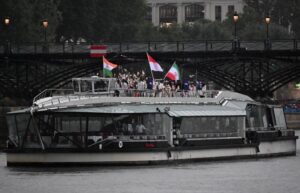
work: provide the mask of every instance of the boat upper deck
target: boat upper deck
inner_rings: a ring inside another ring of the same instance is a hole
[[[195,90],[191,91],[183,90],[168,90],[164,89],[160,90],[156,89],[122,89],[115,86],[116,79],[110,78],[90,77],[92,78],[77,78],[73,79],[73,89],[47,89],[35,97],[33,101],[33,109],[40,111],[51,109],[74,107],[93,106],[116,104],[219,104],[226,99],[233,99],[243,101],[254,101],[249,97],[239,93],[228,91],[206,90]]]

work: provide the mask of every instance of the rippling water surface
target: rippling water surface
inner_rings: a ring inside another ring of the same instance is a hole
[[[232,161],[188,163],[175,165],[116,167],[73,167],[65,168],[61,167],[53,168],[41,168],[23,167],[7,168],[5,154],[0,154],[0,193],[57,193],[61,192],[66,193],[115,193],[119,192],[126,193],[192,193],[196,192],[211,193],[257,193],[261,192],[266,193],[300,193],[300,150],[298,141],[297,150],[297,156],[283,157],[271,159],[259,159]],[[296,131],[299,137],[300,131]]]

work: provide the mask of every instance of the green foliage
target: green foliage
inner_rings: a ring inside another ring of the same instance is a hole
[[[199,34],[197,38],[197,39],[210,40],[219,40],[230,39],[230,33],[225,27],[222,23],[218,22],[213,22],[205,24],[202,27],[202,33]]]
[[[277,40],[284,39],[289,39],[293,38],[292,34],[290,34],[287,28],[277,24],[271,24],[270,27],[270,38],[273,39]]]
[[[11,0],[9,1],[5,1],[4,6],[1,5],[1,11],[0,15],[2,27],[3,31],[0,31],[0,36],[2,41],[9,39],[13,42],[21,42],[40,41],[44,41],[44,30],[42,26],[42,20],[48,19],[49,23],[47,30],[48,37],[48,41],[52,41],[56,35],[55,32],[56,29],[60,20],[60,13],[57,8],[57,0],[45,0],[41,1],[37,0]],[[5,17],[9,17],[11,21],[9,26],[4,26],[3,21]]]
[[[185,38],[191,40],[195,39],[200,40],[219,40],[230,39],[230,34],[229,30],[225,27],[225,25],[219,22],[213,22],[206,20],[200,20],[191,25],[192,24],[184,24],[182,28],[184,33],[185,33]]]
[[[299,21],[300,17],[300,1],[298,0],[246,0],[247,6],[254,10],[256,20],[260,22],[264,22],[264,18],[267,16],[271,16],[271,23],[274,23],[285,27],[288,28],[294,32],[294,35],[299,38],[300,36],[300,25]],[[277,30],[281,31],[278,27],[274,29]],[[288,36],[291,37],[291,35]],[[277,32],[280,33],[282,32]]]
[[[95,1],[93,0],[86,1],[80,0],[62,0],[59,5],[59,9],[62,14],[62,21],[58,27],[57,30],[57,39],[60,40],[65,40],[72,39],[75,41],[80,37],[88,39],[92,36],[93,32],[93,21],[95,17]]]
[[[139,30],[138,31],[136,35],[136,40],[139,41],[159,41],[160,37],[159,27],[154,27],[152,23],[148,21],[146,22],[145,22],[141,25]]]
[[[91,0],[87,1],[81,0],[62,0],[59,6],[60,11],[62,12],[63,20],[58,29],[58,39],[71,39],[76,42],[78,38],[83,38],[89,41],[120,41],[133,40],[140,26],[143,22],[146,9],[146,5],[144,0],[131,0],[129,4],[128,1],[120,0],[106,1],[108,0]]]
[[[0,10],[0,43],[9,39],[14,42],[31,42],[44,41],[44,29],[41,24],[42,20],[46,19],[50,22],[47,31],[47,41],[61,41],[70,40],[75,41],[82,39],[93,42],[148,41],[169,41],[192,40],[214,40],[233,39],[234,25],[232,18],[232,13],[228,13],[228,19],[222,22],[214,22],[206,20],[200,20],[193,23],[185,23],[181,25],[174,24],[167,27],[154,27],[151,22],[145,20],[146,11],[147,9],[146,0],[130,0],[130,2],[123,0],[57,0],[6,0],[1,3]],[[244,9],[236,25],[239,39],[266,39],[266,26],[264,19],[266,15],[271,15],[271,22],[269,30],[271,39],[287,38],[300,37],[300,0],[287,0],[283,1],[275,0],[246,0],[247,5]],[[7,16],[11,18],[11,23],[8,27],[3,24],[3,19]]]
[[[255,12],[255,16],[257,20],[261,20],[266,16],[270,15],[274,8],[278,3],[280,1],[284,2],[281,0],[245,0],[245,1],[248,6],[248,7],[253,8],[254,12]]]

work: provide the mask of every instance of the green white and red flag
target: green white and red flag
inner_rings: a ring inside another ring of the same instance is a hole
[[[106,77],[112,77],[112,70],[118,66],[117,64],[114,64],[110,62],[103,56],[103,76]]]
[[[175,61],[174,63],[166,75],[166,77],[170,79],[170,80],[174,80],[175,81],[180,80],[180,73],[178,65],[177,65]]]

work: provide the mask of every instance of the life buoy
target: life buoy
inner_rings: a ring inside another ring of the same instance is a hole
[[[122,148],[123,146],[123,142],[121,141],[120,140],[118,144],[119,148]]]

